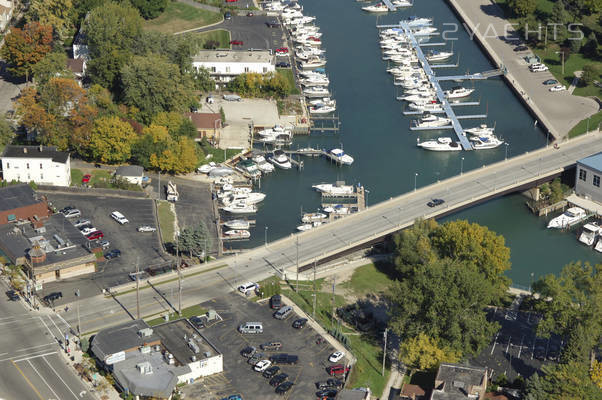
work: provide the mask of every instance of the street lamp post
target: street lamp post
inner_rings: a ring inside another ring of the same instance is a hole
[[[565,73],[564,62],[564,51],[559,51],[554,53],[562,55],[561,56],[562,72],[563,75]]]
[[[462,176],[463,172],[463,165],[464,157],[461,157],[461,170],[460,172],[462,173],[460,173]]]
[[[508,151],[509,143],[505,143],[505,160],[507,160]]]
[[[80,343],[80,348],[81,346],[81,325],[80,321],[79,302],[80,290],[78,289],[75,290],[76,301],[77,319],[78,323],[77,324],[78,342]]]
[[[414,192],[416,191],[417,187],[417,179],[418,173],[416,172],[414,176]]]
[[[265,246],[267,249],[267,238],[268,226],[265,226]]]

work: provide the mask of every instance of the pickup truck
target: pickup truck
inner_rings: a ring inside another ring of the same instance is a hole
[[[281,342],[273,341],[274,342],[269,342],[261,344],[260,346],[262,350],[278,350],[282,347],[282,343]]]
[[[270,361],[275,364],[297,364],[298,360],[298,356],[294,355],[290,355],[285,353],[280,353],[269,357]]]

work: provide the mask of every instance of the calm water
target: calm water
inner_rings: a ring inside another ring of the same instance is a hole
[[[323,33],[322,39],[328,62],[326,67],[342,124],[340,134],[318,134],[296,138],[293,147],[313,146],[328,149],[341,146],[356,159],[352,166],[337,167],[322,159],[304,158],[305,166],[303,172],[278,170],[261,181],[261,190],[268,195],[256,215],[257,225],[252,231],[252,239],[243,247],[253,247],[263,243],[266,231],[269,241],[291,234],[300,223],[300,212],[316,211],[320,204],[320,196],[310,188],[312,184],[344,180],[348,183],[362,183],[369,191],[368,202],[372,204],[414,189],[414,174],[418,187],[458,174],[460,170],[462,156],[464,171],[499,161],[505,157],[506,146],[491,150],[456,153],[436,153],[424,151],[416,147],[416,139],[453,135],[452,131],[432,131],[417,133],[409,131],[410,118],[401,114],[403,103],[395,100],[396,89],[381,57],[376,24],[393,24],[411,15],[431,16],[440,30],[447,28],[443,23],[458,23],[455,16],[443,0],[418,0],[412,9],[378,17],[361,11],[361,4],[351,0],[303,0],[305,14],[317,17],[315,22]],[[544,223],[528,213],[520,196],[509,196],[459,213],[452,218],[466,218],[483,224],[504,235],[512,251],[513,270],[509,275],[516,283],[528,285],[531,271],[537,276],[545,272],[557,272],[567,262],[574,259],[595,259],[598,254],[578,246],[573,236],[541,229]],[[496,123],[496,133],[509,143],[508,156],[519,154],[545,145],[545,135],[534,124],[534,120],[501,78],[475,82],[472,99],[482,99],[479,107],[466,107],[457,114],[488,114],[487,124]],[[439,69],[440,76],[489,70],[493,67],[475,42],[471,42],[466,32],[459,27],[453,46],[455,54],[452,63],[460,56],[459,68]],[[478,125],[484,120],[467,120],[463,125],[469,127]],[[432,42],[442,42],[441,37],[433,37]],[[450,81],[444,88],[458,84]],[[439,48],[451,48],[451,44]]]

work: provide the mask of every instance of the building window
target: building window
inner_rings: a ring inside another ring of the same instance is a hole
[[[230,73],[230,67],[228,66],[226,66],[226,73]]]
[[[600,176],[596,175],[594,175],[593,178],[593,185],[597,187],[600,187]]]
[[[249,67],[245,67],[244,70],[245,73],[248,73],[249,71]]]
[[[44,164],[40,163],[40,169],[43,169],[43,165]]]
[[[42,172],[40,175],[40,180],[43,180],[44,178]]]
[[[26,163],[26,168],[29,169],[30,168],[30,164],[28,163]]]
[[[583,181],[587,181],[586,180],[587,175],[585,170],[584,169],[580,169],[579,172],[579,179]]]
[[[263,67],[263,73],[267,73],[267,67]]]
[[[211,71],[215,73],[216,72],[216,68],[214,65],[212,68],[211,66]]]

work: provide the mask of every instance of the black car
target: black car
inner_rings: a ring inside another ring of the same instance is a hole
[[[293,382],[288,381],[279,385],[275,390],[277,394],[282,395],[283,395],[291,389],[294,384],[293,383]]]
[[[547,356],[547,359],[551,361],[557,361],[559,357],[560,349],[559,347],[555,345],[551,345],[549,348]]]
[[[340,389],[344,386],[344,382],[343,381],[339,379],[332,378],[330,379],[329,379],[325,382],[329,385],[327,387],[329,388]]]
[[[248,360],[248,364],[253,365],[253,366],[265,358],[263,353],[259,352],[255,352]]]
[[[113,249],[104,254],[105,259],[111,259],[120,257],[121,253],[121,251],[117,249]]]
[[[292,65],[288,62],[279,62],[274,65],[278,68],[290,68],[291,66]]]
[[[281,296],[278,294],[274,295],[270,298],[270,307],[277,310],[281,308],[282,307],[282,303]]]
[[[269,383],[270,385],[275,387],[278,386],[284,382],[288,379],[288,374],[284,373],[281,373],[277,375],[270,379]]]
[[[296,329],[302,329],[306,324],[308,320],[309,319],[303,318],[302,318],[294,321],[292,326]]]
[[[58,211],[61,213],[65,213],[71,210],[75,209],[76,208],[73,206],[67,206]]]
[[[550,79],[543,81],[543,84],[546,85],[554,85],[558,84],[558,81],[555,79]]]
[[[262,373],[263,377],[267,378],[271,378],[275,376],[280,371],[280,367],[276,366],[271,366]]]
[[[529,50],[527,49],[529,48],[525,45],[520,45],[514,48],[515,53],[516,52],[520,52]]]
[[[272,363],[277,364],[297,364],[298,360],[298,356],[294,355],[290,355],[285,353],[278,353],[280,354],[271,355],[269,359]]]
[[[427,206],[431,207],[435,207],[443,204],[445,201],[442,199],[434,198],[436,199],[432,199],[429,203],[428,201]]]
[[[58,299],[62,298],[62,292],[54,292],[49,294],[44,297],[44,301],[49,302],[53,302]]]
[[[276,20],[272,20],[267,22],[266,21],[266,25],[270,28],[278,28],[282,25]]]
[[[197,316],[194,316],[189,319],[192,324],[198,329],[202,329],[205,327],[205,323],[203,319]]]
[[[544,361],[546,358],[546,351],[545,347],[539,346],[537,347],[536,347],[534,352],[533,357],[539,360]]]
[[[316,396],[321,399],[324,398],[334,397],[337,395],[338,391],[335,389],[328,389],[324,390],[321,390],[316,393]]]
[[[8,290],[6,293],[7,297],[12,301],[16,301],[19,300],[19,296],[17,294],[14,290]]]
[[[241,351],[241,355],[248,358],[253,356],[256,352],[256,348],[252,346],[247,346]]]

